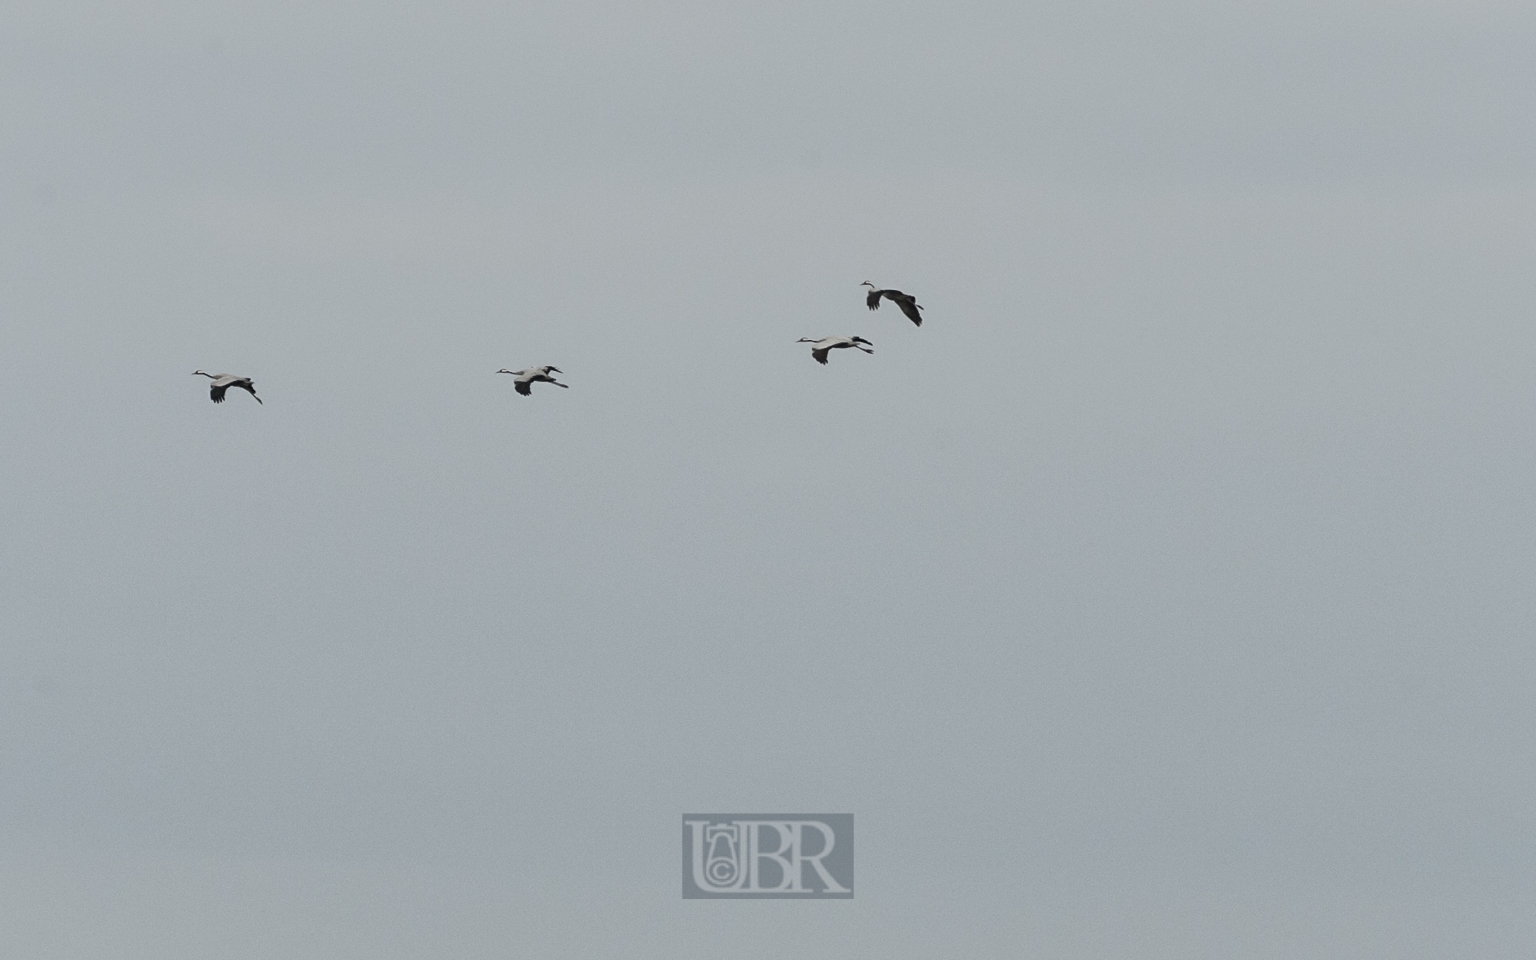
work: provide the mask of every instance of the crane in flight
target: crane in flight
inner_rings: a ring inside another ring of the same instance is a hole
[[[531,384],[535,382],[547,382],[563,388],[568,388],[567,384],[556,381],[550,374],[563,372],[554,366],[544,365],[516,371],[504,369],[499,370],[498,374],[509,374],[514,376],[514,388],[520,394],[526,396],[531,395]]]
[[[923,309],[921,305],[917,304],[914,297],[899,290],[878,288],[869,281],[865,281],[860,285],[870,287],[866,297],[866,304],[871,311],[878,309],[882,297],[896,304],[909,319],[916,325],[920,326],[923,319],[919,311]]]
[[[192,375],[200,375],[210,378],[210,396],[213,403],[224,403],[227,388],[236,387],[247,391],[259,403],[264,403],[256,393],[251,378],[224,373],[211,374],[198,370]]]
[[[796,342],[812,344],[811,355],[819,364],[827,365],[829,351],[833,349],[848,348],[856,348],[870,354],[873,353],[871,342],[861,337],[834,336],[820,339],[802,338]]]

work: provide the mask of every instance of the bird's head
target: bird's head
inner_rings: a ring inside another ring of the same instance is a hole
[[[819,342],[812,338],[805,338],[803,337],[796,341],[798,343],[814,343]]]
[[[210,375],[201,370],[197,370],[191,375],[197,375],[210,376]]]
[[[515,371],[508,370],[503,368],[497,371],[498,374],[511,374],[515,375]]]
[[[867,280],[863,282],[860,285],[869,287],[873,290],[876,286]]]

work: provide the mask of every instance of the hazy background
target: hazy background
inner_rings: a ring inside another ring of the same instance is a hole
[[[0,3],[0,954],[17,959],[580,957],[1503,958],[1536,954],[1536,591],[1536,272],[1536,12],[1529,3],[915,2],[220,3]],[[853,811],[858,821],[857,899],[824,903],[681,901],[678,816],[708,810]],[[863,309],[863,279],[917,293],[929,322]],[[497,368],[560,365],[572,387],[518,398]],[[816,366],[797,337],[858,333],[877,348]],[[266,406],[237,391],[216,408],[195,368],[252,375]]]

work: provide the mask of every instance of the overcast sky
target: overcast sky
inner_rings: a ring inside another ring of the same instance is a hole
[[[0,2],[0,953],[21,960],[567,958],[1501,958],[1536,955],[1536,510],[1536,122],[1536,7],[1512,2],[882,2],[253,3]],[[714,810],[853,812],[858,822],[857,898],[823,903],[680,900],[679,815]],[[863,308],[863,279],[917,294],[928,322]],[[547,363],[572,386],[519,397],[495,370]],[[859,333],[876,347],[817,366],[798,337]],[[215,407],[194,368],[253,376],[265,406],[238,392]]]

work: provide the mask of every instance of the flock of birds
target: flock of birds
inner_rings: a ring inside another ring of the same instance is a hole
[[[921,307],[911,295],[895,289],[881,289],[866,280],[861,286],[867,287],[866,304],[870,311],[878,309],[882,298],[893,302],[916,325],[922,325]],[[802,338],[795,342],[811,344],[811,356],[820,364],[827,365],[830,350],[852,348],[872,354],[872,342],[859,336],[832,336],[818,339]],[[500,369],[496,373],[512,375],[515,391],[524,396],[530,396],[533,382],[548,383],[567,389],[569,385],[558,381],[550,374],[563,372],[549,364],[519,370]],[[215,404],[224,402],[227,390],[232,387],[246,391],[259,403],[263,402],[256,393],[252,378],[227,373],[211,374],[198,369],[194,374],[210,378],[210,397]]]

